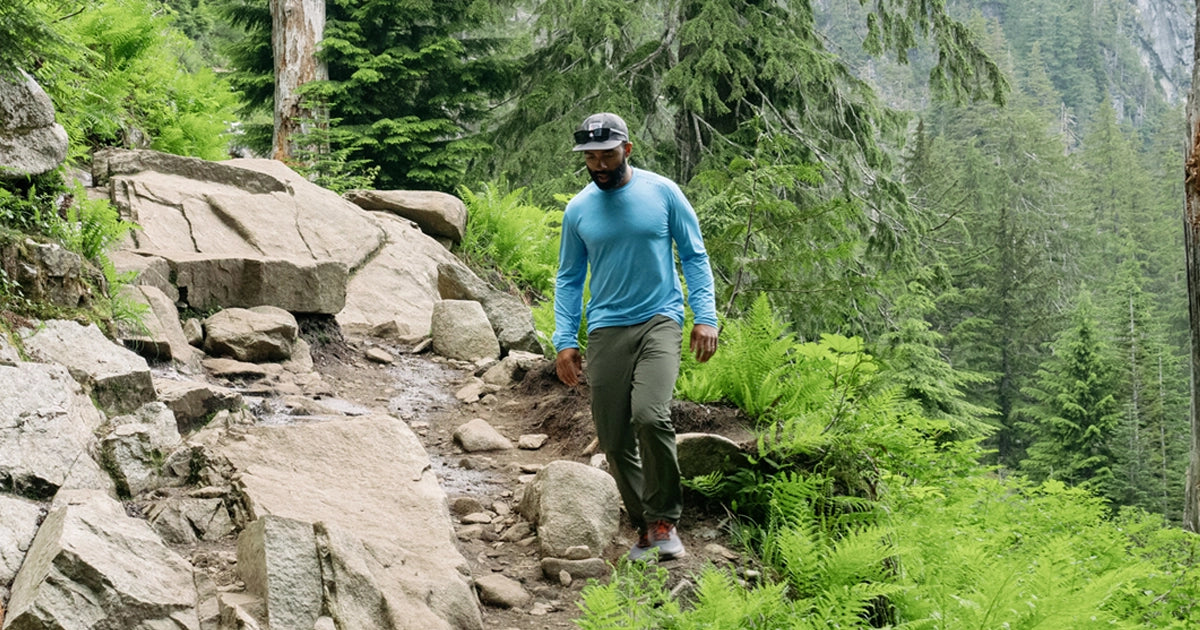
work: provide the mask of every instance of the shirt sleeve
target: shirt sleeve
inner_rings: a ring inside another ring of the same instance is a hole
[[[688,290],[688,302],[693,312],[695,323],[710,325],[716,327],[718,323],[715,305],[714,282],[710,264],[696,213],[678,186],[672,185],[673,198],[671,204],[671,235],[678,252]]]
[[[582,317],[582,308],[583,288],[586,277],[588,264],[586,247],[575,229],[575,221],[564,215],[560,244],[559,265],[556,280],[554,309],[555,315],[555,331],[551,339],[556,352],[569,348],[579,347],[578,334]]]

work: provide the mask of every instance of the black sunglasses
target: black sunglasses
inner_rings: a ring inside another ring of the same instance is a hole
[[[574,139],[577,144],[582,144],[588,142],[602,142],[607,140],[614,134],[620,138],[624,138],[624,133],[620,131],[605,127],[599,127],[588,130],[578,130],[574,132]]]

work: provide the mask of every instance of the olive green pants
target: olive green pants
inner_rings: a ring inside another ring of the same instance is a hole
[[[669,408],[680,365],[682,330],[673,319],[660,315],[638,325],[595,329],[588,337],[587,356],[587,374],[591,392],[591,408],[598,439],[634,527],[643,531],[648,523],[661,520],[677,523],[682,511],[682,497],[674,431]]]

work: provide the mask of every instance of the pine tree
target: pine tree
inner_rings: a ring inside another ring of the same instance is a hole
[[[403,1],[333,0],[328,2],[325,31],[320,57],[328,64],[329,80],[307,84],[304,95],[319,109],[326,108],[337,129],[357,137],[348,149],[347,162],[364,161],[380,169],[375,186],[382,188],[428,188],[451,191],[462,181],[469,164],[491,149],[475,132],[494,100],[504,94],[515,75],[515,68],[504,51],[505,40],[495,29],[503,17],[498,8],[481,0],[436,0]],[[246,100],[261,109],[271,104],[269,66],[270,17],[255,0],[226,0],[225,12],[247,30],[247,41],[230,56],[239,73],[235,76]],[[252,137],[264,138],[260,128]]]
[[[1020,467],[1036,480],[1055,479],[1087,488],[1101,496],[1117,499],[1117,465],[1113,442],[1120,418],[1112,347],[1102,336],[1093,309],[1090,296],[1084,292],[1072,314],[1072,326],[1058,335],[1054,344],[1054,353],[1037,372],[1035,384],[1025,388],[1024,393],[1035,402],[1021,409],[1020,415],[1032,441]]]

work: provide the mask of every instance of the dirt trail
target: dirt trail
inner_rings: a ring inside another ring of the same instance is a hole
[[[574,580],[568,586],[542,575],[536,543],[498,541],[499,534],[521,519],[515,512],[523,483],[540,467],[559,458],[588,463],[592,454],[588,448],[594,437],[585,388],[570,389],[556,381],[550,361],[517,384],[486,396],[479,402],[464,404],[454,394],[471,379],[473,367],[427,354],[411,354],[405,346],[371,340],[315,350],[316,367],[339,399],[361,408],[386,408],[392,415],[408,422],[421,438],[452,506],[459,497],[473,498],[496,515],[492,523],[471,525],[454,518],[459,547],[476,577],[495,571],[522,583],[534,600],[520,610],[482,606],[485,626],[497,630],[571,628],[579,615],[578,602],[585,580]],[[679,529],[690,555],[661,565],[670,571],[672,588],[697,573],[707,564],[741,563],[732,552],[723,515],[705,510],[692,496]],[[482,418],[515,443],[522,434],[545,434],[550,437],[540,449],[465,454],[451,438],[457,427],[475,418]],[[745,436],[735,412],[690,404],[676,411],[677,432],[704,431]],[[602,556],[615,564],[637,537],[622,514],[621,534]],[[368,345],[388,351],[396,360],[391,364],[373,363],[364,357]]]

